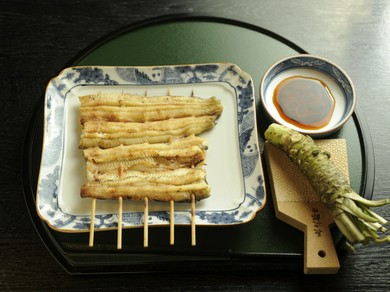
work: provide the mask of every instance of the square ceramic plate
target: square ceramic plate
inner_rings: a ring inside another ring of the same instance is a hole
[[[85,162],[81,151],[78,147],[81,130],[79,119],[79,96],[87,94],[103,92],[131,93],[150,96],[165,95],[169,94],[187,96],[193,95],[205,98],[216,96],[223,104],[224,110],[215,127],[200,135],[208,140],[208,148],[206,156],[206,167],[207,180],[212,190],[211,197],[196,203],[196,225],[232,225],[250,221],[265,204],[265,189],[257,133],[253,83],[251,77],[235,65],[226,63],[203,64],[172,66],[138,67],[72,67],[64,70],[48,84],[45,97],[44,138],[42,158],[37,190],[37,213],[54,229],[65,232],[81,232],[89,230],[91,199],[80,198],[80,188],[85,180]],[[117,210],[118,202],[114,200],[98,200],[96,206],[95,229],[108,229],[117,227]],[[123,227],[142,227],[144,222],[143,202],[123,200]],[[169,203],[149,202],[149,225],[169,225]],[[191,224],[190,204],[178,202],[175,206],[175,224]]]

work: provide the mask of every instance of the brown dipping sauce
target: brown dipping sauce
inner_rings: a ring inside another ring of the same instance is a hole
[[[278,84],[274,91],[273,98],[273,102],[281,117],[286,121],[302,129],[318,129],[326,126],[329,122],[333,114],[335,106],[335,100],[328,87],[321,80],[309,77],[295,76],[284,79],[284,80]]]

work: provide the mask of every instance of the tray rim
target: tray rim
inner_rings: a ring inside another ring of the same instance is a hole
[[[21,156],[21,179],[26,207],[34,226],[44,245],[66,272],[72,275],[110,273],[103,269],[93,269],[87,266],[72,266],[68,258],[71,254],[62,252],[60,245],[55,240],[50,232],[50,228],[36,216],[34,198],[33,170],[29,168],[34,158],[29,155],[33,152],[34,140],[30,135],[36,123],[40,123],[37,119],[43,110],[43,99],[41,98],[37,103],[32,113],[25,131]],[[204,21],[229,24],[249,29],[271,37],[279,41],[302,54],[308,53],[302,47],[280,35],[253,23],[246,19],[242,20],[221,14],[197,13],[180,13],[178,14],[171,14],[148,18],[133,22],[100,38],[88,45],[73,58],[69,62],[64,68],[76,64],[95,48],[122,34],[145,26],[163,23],[186,21]],[[206,261],[205,267],[212,269],[225,267],[227,262],[234,262],[236,266],[228,270],[236,270],[239,263],[246,268],[251,265],[255,269],[282,270],[301,269],[300,265],[303,255],[295,253],[282,254],[278,253],[265,253],[245,254],[239,253],[227,257],[221,262],[210,264],[210,260],[199,258],[199,262]],[[362,142],[363,174],[360,192],[366,198],[372,198],[375,173],[375,166],[373,146],[367,123],[357,106],[352,116],[354,122],[358,130],[359,138]],[[115,272],[122,273],[128,273],[139,272],[141,267],[143,272],[153,272],[162,271],[158,267],[154,268],[140,266],[134,271],[130,264],[119,266]],[[267,268],[264,264],[258,266],[259,257],[273,264]],[[174,268],[168,269],[164,266],[165,270],[178,270]],[[342,247],[338,246],[339,252]]]

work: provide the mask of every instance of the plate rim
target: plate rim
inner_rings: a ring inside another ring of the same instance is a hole
[[[250,106],[253,114],[253,127],[250,132],[251,142],[255,142],[257,153],[255,167],[256,172],[258,175],[259,188],[263,190],[259,197],[254,196],[256,203],[260,206],[250,209],[244,216],[245,210],[241,215],[244,220],[236,220],[234,216],[230,218],[231,222],[217,223],[206,223],[204,219],[197,225],[202,226],[228,226],[246,223],[254,219],[257,213],[264,208],[267,200],[261,154],[258,136],[257,125],[256,104],[253,85],[253,81],[250,75],[234,64],[229,62],[218,62],[214,63],[184,64],[167,65],[145,66],[72,66],[61,70],[59,74],[51,79],[47,85],[44,100],[44,117],[43,138],[42,153],[36,192],[36,209],[38,216],[48,224],[53,229],[57,231],[72,233],[89,231],[89,218],[86,225],[86,220],[91,216],[70,215],[62,212],[59,207],[57,201],[57,207],[64,216],[71,222],[75,220],[84,220],[84,226],[76,228],[66,227],[68,223],[64,225],[60,222],[53,222],[53,218],[48,218],[47,214],[42,213],[42,207],[38,206],[41,198],[39,189],[43,180],[42,176],[42,167],[44,163],[46,143],[48,124],[47,118],[49,109],[48,95],[52,90],[63,98],[65,107],[66,96],[74,87],[88,85],[84,83],[76,84],[69,82],[61,83],[60,80],[66,78],[70,71],[97,69],[105,71],[113,71],[117,72],[118,69],[147,71],[158,68],[175,68],[188,67],[194,69],[203,66],[214,66],[224,69],[221,75],[217,75],[219,80],[200,80],[196,83],[217,82],[224,82],[229,84],[234,90],[236,97],[238,111],[239,97],[237,91],[243,83],[248,87],[249,96],[252,97]],[[243,199],[234,210],[240,210],[250,194],[244,191],[248,189],[245,175],[243,179],[244,192]],[[232,72],[233,75],[238,75],[238,85],[229,80],[221,77],[226,72]],[[96,230],[108,230],[117,229],[116,222],[111,223],[106,226],[94,228]],[[64,130],[62,130],[61,151],[61,162],[59,180],[61,178],[64,143]],[[198,221],[201,216],[207,216],[210,211],[196,211]],[[129,225],[124,222],[123,228],[140,228],[144,224],[133,225]],[[240,157],[242,172],[244,167],[243,162],[243,155],[240,145],[238,151]],[[164,86],[185,84],[187,83],[157,83],[156,85]],[[119,84],[105,84],[108,85],[127,85],[131,86],[146,85],[141,83]],[[152,223],[151,226],[167,226],[168,223]],[[225,212],[231,216],[231,210],[214,211],[214,213]],[[185,223],[175,222],[175,225],[189,225],[190,222]],[[239,137],[236,138],[240,140],[240,130],[238,129]],[[62,116],[62,123],[66,119]],[[103,84],[91,84],[100,86]],[[57,186],[62,182],[58,181]],[[188,212],[186,211],[176,211],[179,212]],[[110,216],[116,216],[114,213]]]

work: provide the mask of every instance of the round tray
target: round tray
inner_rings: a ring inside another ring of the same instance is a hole
[[[121,251],[116,250],[116,231],[95,232],[95,247],[88,249],[88,234],[61,233],[51,229],[37,215],[35,204],[36,188],[41,156],[43,129],[43,98],[36,108],[25,138],[22,161],[22,172],[25,200],[33,222],[38,232],[48,249],[67,272],[72,274],[130,272],[181,271],[185,265],[186,271],[215,270],[266,269],[271,270],[302,269],[303,261],[303,233],[276,219],[268,185],[266,167],[264,167],[268,199],[266,205],[251,222],[237,226],[225,227],[197,227],[197,247],[191,247],[189,227],[176,227],[175,234],[176,242],[174,246],[169,246],[169,230],[165,227],[151,228],[149,238],[149,248],[142,248],[143,229],[123,230],[123,247]],[[222,17],[199,15],[171,15],[134,23],[97,41],[70,61],[69,66],[79,65],[86,66],[102,65],[117,66],[162,65],[225,62],[234,63],[253,77],[257,102],[259,83],[263,74],[272,63],[286,56],[306,52],[298,46],[284,38],[257,26],[247,23]],[[357,108],[352,117],[339,132],[335,133],[332,138],[341,137],[347,139],[351,186],[367,198],[372,198],[374,177],[374,162],[371,140],[365,123]],[[259,105],[257,115],[260,147],[263,147],[263,133],[269,123]],[[343,238],[335,227],[332,234],[340,255]]]

